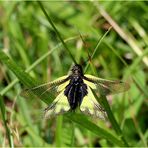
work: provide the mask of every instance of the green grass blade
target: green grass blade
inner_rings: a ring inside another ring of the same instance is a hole
[[[37,84],[32,78],[27,76],[27,73],[26,73],[12,60],[2,51],[0,51],[0,61],[4,63],[11,71],[13,71],[14,74],[20,79],[22,83],[28,87],[31,87],[36,85]]]
[[[0,51],[0,61],[1,61],[14,73],[21,82],[22,83],[28,88],[30,88],[38,85],[39,83],[38,81],[34,79],[30,76],[24,71],[12,60],[2,51]],[[53,101],[51,100],[53,99],[49,98],[49,94],[48,93],[44,95],[41,96],[44,96],[40,99],[43,99],[46,103],[50,103]],[[40,92],[37,92],[36,95],[39,95]]]
[[[6,132],[9,144],[10,147],[13,147],[13,142],[11,138],[11,135],[10,130],[7,125],[7,121],[6,112],[5,105],[2,97],[0,94],[0,106],[1,112],[3,123],[5,127]]]
[[[57,119],[56,119],[58,124],[56,126],[56,136],[55,137],[56,147],[61,147],[62,145],[62,130],[63,120],[63,116],[58,116]]]
[[[71,147],[74,147],[75,143],[75,123],[73,121],[71,127],[72,125],[72,129],[70,130],[72,130],[71,137]]]
[[[121,136],[122,141],[124,142],[125,146],[128,146],[128,144],[123,135],[119,125],[116,120],[111,110],[107,100],[106,96],[105,96],[101,94],[100,98],[98,98],[98,97],[94,91],[92,90],[93,93],[95,97],[99,102],[101,105],[102,103],[104,107],[106,112],[107,112],[108,117],[114,129],[118,135],[120,138]],[[102,102],[100,102],[101,99]]]
[[[111,27],[107,30],[109,31],[105,31],[107,32],[99,39],[97,44],[90,58],[90,60],[93,59],[94,55],[95,55],[98,48],[102,41],[109,32],[110,31],[112,27]],[[90,64],[89,62],[88,62],[85,68],[84,73],[86,72]]]
[[[71,58],[76,65],[77,63],[75,59],[67,46],[61,36],[54,24],[50,17],[47,13],[42,4],[39,0],[38,3],[43,12],[47,19],[50,24],[53,28],[60,40],[63,45],[68,52]],[[49,10],[48,9],[48,11],[49,11]]]
[[[124,146],[123,142],[111,134],[105,130],[99,127],[85,118],[83,115],[78,114],[74,113],[76,114],[68,115],[67,116],[68,118],[73,121],[85,128],[98,136],[102,138],[104,138],[111,142],[111,143],[115,143],[113,144],[120,146]]]

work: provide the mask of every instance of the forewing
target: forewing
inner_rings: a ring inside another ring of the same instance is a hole
[[[69,111],[70,109],[70,108],[67,97],[64,95],[64,92],[65,88],[63,91],[59,93],[59,94],[50,106],[47,107],[44,112],[44,116],[45,118],[49,118],[56,115],[61,114],[62,114]]]
[[[63,90],[69,82],[69,76],[63,76],[51,82],[45,83],[31,88],[23,90],[21,94],[23,96],[27,98],[31,97],[33,93],[37,98],[38,98],[46,100],[49,98],[54,98],[56,94],[57,94]]]
[[[92,92],[89,86],[87,86],[87,88],[88,94],[84,97],[80,106],[80,111],[85,114],[88,115],[92,116],[96,118],[105,119],[106,117],[106,113],[105,111],[97,101]]]
[[[114,81],[106,80],[107,79],[98,78],[94,76],[90,75],[85,75],[84,78],[84,83],[86,83],[88,85],[93,89],[99,90],[99,93],[105,95],[120,93],[128,90],[129,88],[129,87],[128,83],[123,82],[118,80]]]

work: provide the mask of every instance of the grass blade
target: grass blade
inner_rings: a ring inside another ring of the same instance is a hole
[[[77,63],[75,59],[67,46],[61,36],[54,24],[50,17],[47,13],[42,4],[39,0],[38,3],[43,12],[46,17],[48,21],[51,25],[59,38],[61,42],[65,48],[68,52],[71,58],[76,65]]]
[[[0,106],[2,118],[5,128],[8,140],[10,148],[11,147],[13,147],[13,142],[11,138],[11,135],[10,130],[7,125],[6,111],[4,102],[2,97],[0,94]]]
[[[67,115],[69,119],[73,121],[87,129],[90,130],[90,131],[98,136],[106,139],[112,143],[113,143],[119,146],[124,146],[123,142],[122,141],[118,139],[114,136],[105,130],[99,127],[85,118],[83,115],[77,114],[76,113],[72,115],[70,114],[71,115]]]
[[[111,29],[113,27],[110,27],[106,33],[99,39],[97,44],[90,58],[90,60],[93,59],[94,56],[99,46],[104,38],[108,33]],[[85,68],[84,73],[86,72],[90,64],[89,62],[88,62]]]
[[[98,98],[98,97],[94,91],[92,90],[93,93],[95,97],[99,102],[101,105],[102,103],[104,107],[106,112],[107,112],[108,117],[114,129],[118,135],[120,138],[121,136],[122,141],[123,141],[125,146],[128,146],[128,144],[123,135],[119,125],[118,124],[111,110],[107,100],[106,96],[105,96],[101,94],[100,98]],[[101,99],[102,102],[100,102]]]
[[[2,51],[0,51],[0,60],[12,71],[13,71],[14,74],[20,79],[22,83],[28,87],[31,87],[36,85],[37,84],[31,77],[27,77],[27,73],[25,72],[12,60]]]

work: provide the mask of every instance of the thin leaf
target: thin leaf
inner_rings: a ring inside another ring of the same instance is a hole
[[[38,3],[43,12],[47,19],[50,24],[53,28],[60,40],[63,45],[68,52],[71,58],[76,65],[77,63],[75,59],[67,46],[61,36],[54,24],[52,20],[49,15],[48,15],[41,2],[39,0]],[[48,11],[49,11],[49,10],[48,9]]]
[[[3,122],[5,127],[6,132],[9,144],[10,147],[13,147],[13,142],[11,138],[11,136],[10,129],[8,128],[6,115],[6,111],[4,102],[2,97],[0,94],[0,106],[2,117]]]
[[[128,146],[128,144],[123,135],[119,125],[118,124],[111,110],[107,100],[106,96],[105,96],[101,94],[99,95],[101,95],[99,99],[98,97],[94,91],[93,89],[92,91],[95,97],[100,103],[101,104],[102,104],[105,109],[105,110],[107,113],[109,119],[114,129],[118,135],[120,138],[121,136],[121,138],[123,141],[125,146]],[[102,102],[100,102],[101,99]]]
[[[21,69],[22,68],[17,65],[19,64],[17,64],[12,60],[2,51],[0,51],[0,61],[1,61],[14,73],[21,82],[22,83],[28,88],[31,88],[38,85],[39,83],[38,81],[29,76],[28,75],[26,72]],[[46,94],[42,95],[42,100],[43,98],[44,102],[49,103],[51,103],[52,99],[51,101],[51,97],[50,99],[47,92]],[[36,95],[38,95],[39,92],[38,91]]]
[[[111,134],[105,130],[99,127],[85,118],[83,115],[74,113],[75,114],[66,115],[69,119],[75,122],[83,127],[87,129],[98,136],[106,139],[112,143],[114,143],[116,145],[120,146],[124,146],[123,142]]]
[[[106,31],[104,35],[99,39],[97,44],[90,58],[90,60],[93,59],[94,55],[95,55],[98,48],[102,41],[109,32],[110,31],[112,27],[111,27],[107,30],[109,31]],[[89,62],[88,62],[85,68],[84,73],[86,72],[90,64]]]

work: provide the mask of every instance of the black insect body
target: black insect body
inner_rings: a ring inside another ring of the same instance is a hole
[[[66,87],[64,93],[66,95],[71,109],[73,110],[77,108],[77,106],[80,106],[82,101],[84,97],[85,96],[86,96],[88,92],[87,91],[87,85],[85,84],[84,83],[82,78],[80,77],[76,77],[78,78],[72,77],[74,78],[71,78],[70,82]]]

